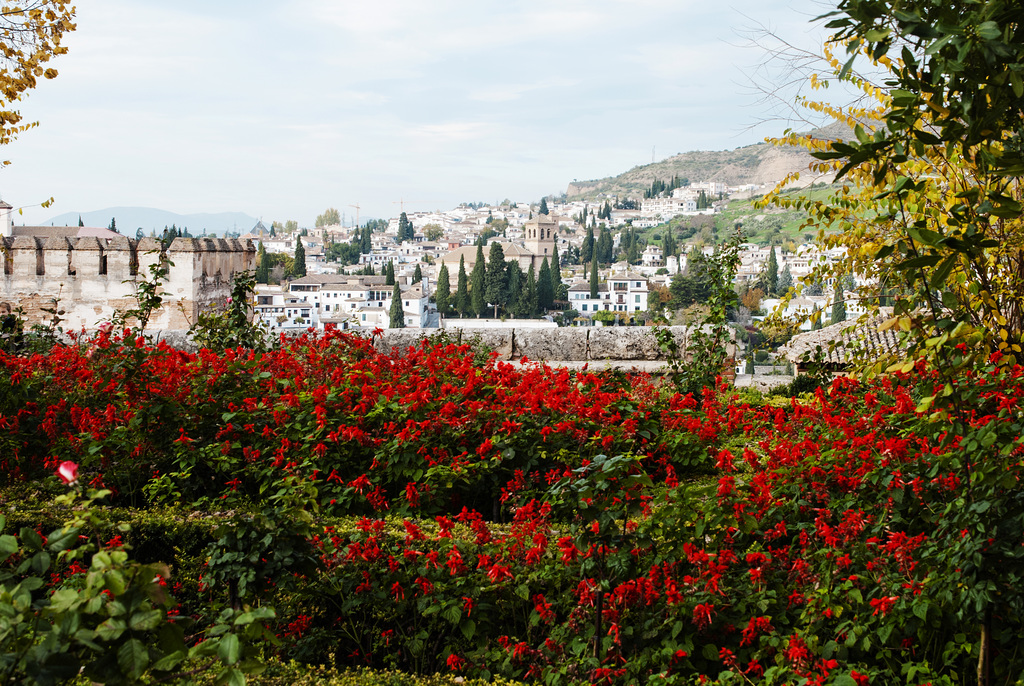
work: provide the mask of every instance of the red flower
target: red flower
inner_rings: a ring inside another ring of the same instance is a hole
[[[700,629],[706,628],[711,624],[714,614],[714,605],[710,603],[706,604],[699,604],[694,607],[693,616],[694,624]]]
[[[58,476],[60,477],[64,484],[71,486],[76,484],[78,479],[78,465],[72,461],[63,461],[58,468]]]

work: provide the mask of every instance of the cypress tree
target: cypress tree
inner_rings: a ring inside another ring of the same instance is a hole
[[[396,283],[394,286],[391,297],[392,301],[389,313],[389,328],[405,328],[403,305],[400,286]]]
[[[477,249],[476,261],[470,277],[470,295],[472,312],[478,317],[482,315],[486,307],[485,294],[485,269],[486,265],[484,256],[482,246],[478,244]]]
[[[548,259],[546,256],[542,262],[537,277],[537,285],[538,303],[540,308],[546,310],[551,308],[553,304],[554,293],[552,292],[550,268],[548,263]]]
[[[590,286],[590,298],[595,300],[598,296],[599,275],[598,270],[598,263],[596,259],[591,261]]]
[[[372,246],[371,231],[368,223],[363,229],[360,238],[360,252],[363,254],[370,254],[372,251]]]
[[[494,317],[497,318],[498,308],[507,305],[509,292],[508,283],[508,274],[503,249],[500,243],[496,241],[490,247],[485,277],[485,302],[494,306]]]
[[[421,268],[418,263],[415,268],[412,280],[413,285],[422,281],[422,273]]]
[[[560,262],[556,243],[554,247],[550,265],[551,277],[551,284],[553,299],[559,299],[559,293],[562,289],[562,282]]]
[[[539,212],[540,214],[547,215],[549,214],[548,206],[546,201],[546,197],[543,197],[540,203]]]
[[[398,231],[398,241],[411,240],[414,236],[414,232],[408,219],[406,212],[403,211],[400,216]]]
[[[527,273],[525,288],[522,289],[520,297],[520,309],[525,317],[533,317],[538,313],[539,301],[537,289],[537,281],[535,272],[532,262]]]
[[[465,266],[464,254],[460,258],[460,264],[457,284],[456,301],[455,305],[461,317],[465,316],[469,310],[470,304],[468,292],[468,278]]]
[[[613,253],[614,249],[613,240],[610,232],[603,223],[599,233],[597,245],[598,261],[605,264],[612,264],[614,255]]]
[[[448,311],[451,294],[451,289],[449,273],[446,265],[442,264],[438,277],[438,281],[435,296],[437,308],[442,316],[446,316]]]
[[[265,284],[268,283],[269,277],[269,259],[261,240],[259,247],[257,257],[257,265],[255,277],[256,282]]]
[[[832,306],[830,324],[836,324],[847,320],[847,315],[842,285],[837,282],[835,289],[835,293]]]
[[[588,228],[586,236],[581,247],[580,259],[582,263],[586,263],[590,262],[593,256],[595,247],[595,242],[594,233],[592,228]]]
[[[385,285],[396,285],[394,266],[393,261],[389,260],[385,269],[385,274],[386,278]]]
[[[292,274],[295,277],[302,277],[306,275],[305,252],[301,239],[297,239],[293,265]]]
[[[776,295],[779,291],[779,286],[778,263],[774,245],[772,245],[766,267],[766,283],[768,295]]]
[[[507,264],[507,269],[508,291],[507,308],[513,316],[523,316],[520,307],[521,293],[523,289],[523,275],[521,269],[516,261],[509,261]]]

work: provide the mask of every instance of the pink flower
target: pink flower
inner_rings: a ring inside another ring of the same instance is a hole
[[[58,468],[58,475],[66,485],[73,485],[77,483],[78,475],[78,465],[72,461],[63,461]]]

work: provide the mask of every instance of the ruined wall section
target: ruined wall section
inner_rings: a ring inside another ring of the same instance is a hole
[[[167,277],[161,282],[160,292],[164,294],[164,306],[152,316],[148,329],[187,329],[204,307],[223,303],[230,293],[233,274],[254,268],[256,252],[250,241],[215,239],[176,238],[165,251],[160,242],[152,238],[137,240],[121,237],[112,239],[49,237],[20,237],[2,239],[3,274],[0,283],[0,301],[23,308],[28,325],[45,322],[51,317],[42,309],[52,307],[55,297],[64,312],[62,326],[67,330],[94,328],[118,312],[136,307],[136,285],[140,279],[152,280],[150,266],[169,260]]]

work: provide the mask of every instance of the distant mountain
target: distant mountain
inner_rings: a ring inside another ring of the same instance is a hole
[[[109,227],[112,218],[116,220],[116,228],[126,236],[133,236],[140,227],[146,235],[155,230],[159,233],[166,227],[173,225],[179,228],[188,228],[191,234],[198,235],[204,232],[222,235],[228,231],[246,233],[257,223],[257,219],[241,212],[201,213],[185,215],[155,208],[133,207],[114,207],[94,211],[65,213],[52,218],[40,224],[46,226],[77,226],[80,217],[85,226],[98,227]]]
[[[586,200],[602,198],[606,195],[640,198],[656,178],[667,182],[674,176],[686,178],[692,183],[703,181],[715,181],[733,185],[758,184],[775,184],[794,171],[806,172],[812,159],[803,148],[783,147],[760,143],[725,151],[698,151],[683,153],[652,164],[638,166],[618,176],[586,181],[575,181],[569,184],[566,193],[569,200]],[[836,123],[810,132],[815,138],[830,139],[848,139],[853,132],[844,125]],[[806,175],[806,180],[809,184],[813,179]]]

